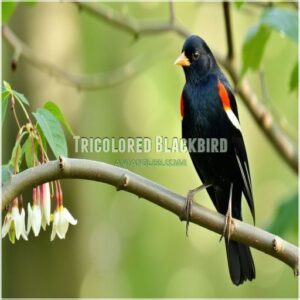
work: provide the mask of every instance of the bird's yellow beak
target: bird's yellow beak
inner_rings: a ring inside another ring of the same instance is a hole
[[[175,63],[175,65],[182,66],[186,66],[186,67],[191,65],[191,64],[188,58],[186,57],[184,52],[182,52],[176,60]]]

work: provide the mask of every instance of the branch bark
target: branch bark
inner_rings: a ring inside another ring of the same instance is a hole
[[[164,208],[178,216],[180,216],[185,204],[185,198],[154,182],[141,176],[127,170],[101,162],[79,159],[61,158],[57,161],[51,161],[33,168],[30,168],[12,177],[9,183],[3,186],[2,195],[2,210],[7,206],[9,202],[19,195],[27,188],[31,188],[43,183],[65,178],[84,179],[102,182],[115,186],[119,190],[123,190],[136,195]],[[234,229],[231,236],[231,239],[244,243],[256,249],[266,253],[280,260],[288,265],[293,269],[294,273],[298,275],[298,248],[277,236],[258,228],[240,221],[234,219]],[[225,219],[223,215],[208,209],[193,202],[191,213],[191,222],[199,225],[220,234],[222,233]]]

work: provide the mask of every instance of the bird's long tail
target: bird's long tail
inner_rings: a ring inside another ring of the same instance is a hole
[[[251,253],[250,248],[243,244],[235,241],[229,240],[225,238],[226,249],[227,255],[228,264],[230,275],[232,282],[236,285],[241,285],[244,281],[249,280],[255,279],[255,267]]]

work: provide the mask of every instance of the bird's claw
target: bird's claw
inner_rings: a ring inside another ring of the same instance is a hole
[[[219,241],[221,242],[223,238],[226,235],[227,240],[229,241],[231,236],[231,234],[234,228],[234,221],[232,217],[232,194],[233,184],[231,184],[230,189],[229,200],[228,204],[228,208],[227,212],[225,216],[225,221],[222,235],[221,236]]]
[[[229,241],[231,236],[231,235],[233,231],[234,225],[234,219],[232,217],[230,212],[228,211],[225,216],[225,224],[224,222],[223,232],[220,238],[219,242],[221,242],[224,237],[226,237]]]
[[[193,191],[189,191],[186,198],[186,202],[185,206],[182,211],[180,218],[181,221],[186,221],[186,236],[188,236],[188,231],[190,219],[191,214],[191,210],[194,194],[194,192]]]

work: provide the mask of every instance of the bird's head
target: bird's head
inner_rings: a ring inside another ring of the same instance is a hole
[[[178,58],[176,59],[175,64],[183,67],[187,80],[196,80],[205,77],[209,72],[215,68],[217,64],[213,55],[211,51],[203,39],[196,35],[192,35],[186,39],[183,46],[182,51]]]

